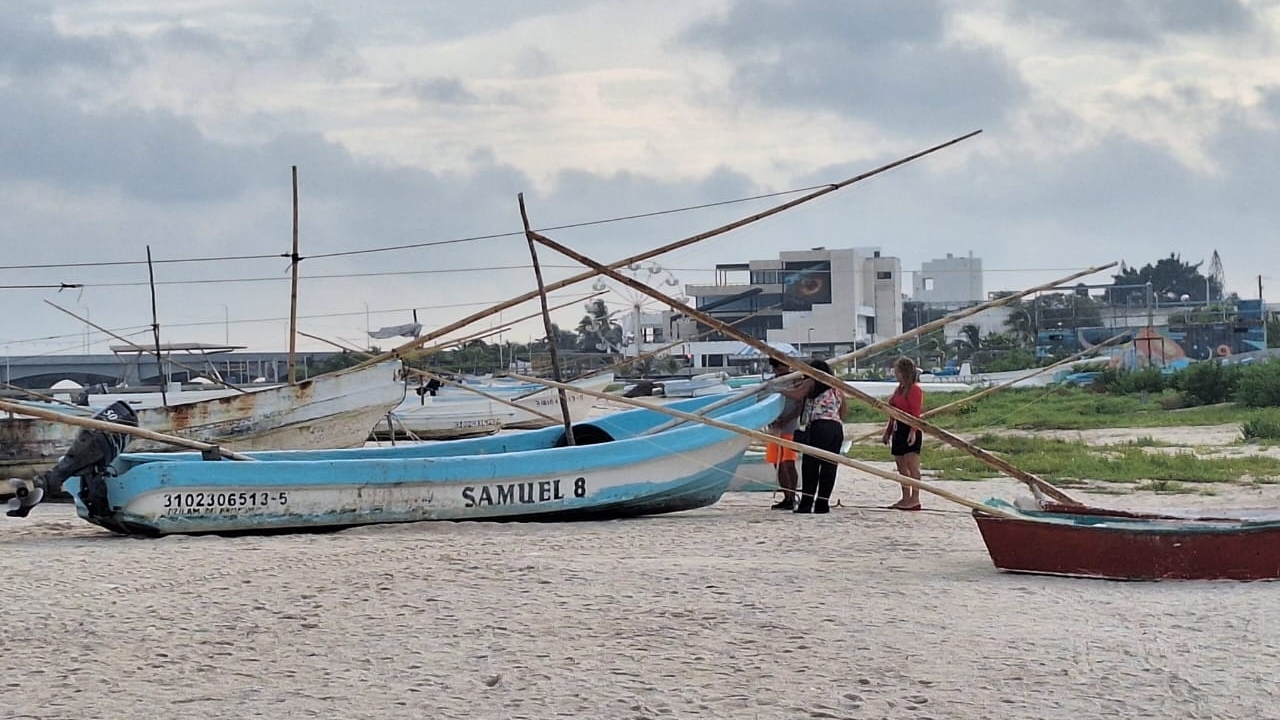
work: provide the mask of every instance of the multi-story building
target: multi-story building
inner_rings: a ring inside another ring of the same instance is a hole
[[[698,309],[758,339],[776,344],[790,344],[802,355],[834,356],[849,352],[857,345],[900,334],[902,313],[901,264],[897,257],[882,256],[878,248],[818,249],[781,252],[779,258],[717,265],[715,285],[686,285],[685,291]],[[689,319],[671,316],[672,337],[688,341],[674,353],[687,355],[695,368],[729,367],[744,345]]]
[[[912,300],[919,302],[954,307],[961,307],[984,302],[982,261],[971,253],[966,257],[956,257],[949,252],[945,257],[924,262],[914,278]]]

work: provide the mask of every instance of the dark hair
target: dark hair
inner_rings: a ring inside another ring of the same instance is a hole
[[[808,395],[809,398],[816,398],[831,388],[828,384],[819,381],[815,379],[814,384]],[[808,362],[812,368],[819,370],[828,374],[832,374],[831,368],[826,361],[818,359]]]

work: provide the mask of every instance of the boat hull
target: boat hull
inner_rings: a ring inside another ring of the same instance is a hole
[[[242,452],[272,449],[309,449],[358,447],[366,441],[372,428],[403,400],[404,386],[396,376],[400,361],[390,361],[365,368],[304,380],[295,385],[250,390],[244,393],[228,391],[220,396],[156,407],[137,407],[139,426],[155,432],[220,445]],[[79,431],[78,427],[30,417],[7,416],[0,420],[0,469],[9,477],[30,478],[55,464]],[[173,450],[173,446],[139,438],[130,443],[131,452],[163,452]],[[70,413],[90,417],[95,408],[65,409]]]
[[[642,437],[637,433],[667,420],[663,414],[643,410],[620,413],[592,424],[621,439],[602,445],[554,446],[562,430],[553,428],[491,438],[346,451],[258,453],[259,462],[202,461],[188,453],[170,462],[158,456],[123,455],[117,461],[118,476],[104,478],[111,514],[97,517],[77,498],[77,511],[83,518],[113,530],[132,534],[223,533],[317,529],[369,524],[443,520],[540,521],[621,518],[694,509],[715,503],[725,491],[750,440],[741,434],[696,424]],[[781,400],[775,396],[762,403],[753,400],[720,418],[726,422],[759,428],[775,417]],[[65,484],[73,495],[79,494],[81,479],[75,477]]]
[[[1110,517],[1104,514],[1074,514],[1054,513],[1052,517],[1027,512],[1016,518],[997,517],[975,510],[974,516],[993,563],[998,569],[1010,572],[1121,580],[1271,580],[1280,578],[1280,523],[1268,522],[1191,520]]]
[[[561,424],[562,413],[558,390],[543,388],[524,395],[507,394],[506,400],[521,407],[516,407],[461,390],[456,390],[453,394],[422,398],[412,395],[394,409],[394,437],[442,440],[476,437],[493,434],[503,429],[537,429]],[[567,390],[566,395],[571,422],[583,421],[590,414],[595,398],[581,391]],[[575,381],[575,386],[588,390],[602,391],[613,379],[612,374]],[[384,422],[373,430],[375,439],[387,439],[393,435]],[[556,420],[534,414],[531,409]]]

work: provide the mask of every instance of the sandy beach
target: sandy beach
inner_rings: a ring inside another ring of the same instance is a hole
[[[683,718],[1280,718],[1274,679],[1280,676],[1280,619],[1276,583],[1122,583],[1001,574],[992,568],[972,519],[962,508],[928,497],[929,512],[905,513],[877,509],[897,496],[894,486],[841,469],[839,507],[829,516],[799,516],[767,510],[767,494],[730,494],[713,507],[677,515],[591,524],[419,524],[363,528],[328,534],[146,540],[118,537],[76,519],[69,505],[43,505],[27,520],[5,518],[0,530],[8,621],[0,646],[5,718],[285,718]],[[1098,501],[1122,507],[1279,504],[1280,488],[1224,487],[1217,496],[1100,495]],[[939,484],[973,499],[1021,492],[1012,480]]]

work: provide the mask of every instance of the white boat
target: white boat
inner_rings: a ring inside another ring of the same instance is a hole
[[[43,408],[88,417],[116,400],[123,400],[136,412],[140,427],[151,431],[219,445],[238,451],[277,449],[323,449],[361,447],[373,427],[405,397],[399,359],[318,376],[291,385],[251,386],[238,390],[227,388],[167,393],[168,406],[159,404],[160,393],[89,395],[89,405],[81,408],[49,403],[33,403]],[[78,430],[73,426],[18,414],[0,413],[0,472],[6,477],[29,478],[53,466],[70,445]],[[173,447],[141,439],[134,441],[130,448],[139,451],[170,451]]]
[[[628,384],[623,390],[624,396],[642,399],[652,397],[675,399],[725,394],[735,390],[726,381],[728,376],[721,372],[700,374],[686,379],[643,380]]]
[[[419,395],[412,390],[392,414],[391,425],[396,436],[431,440],[452,439],[490,435],[505,428],[520,429],[534,429],[559,424],[562,417],[558,390],[543,387],[530,393],[510,396],[509,401],[528,409],[524,410],[460,389],[455,394]],[[577,422],[587,418],[596,399],[587,393],[568,390],[566,394],[571,421]],[[611,372],[574,381],[570,384],[585,390],[600,392],[615,380]],[[374,430],[377,438],[390,437],[392,433],[385,423]],[[548,419],[528,410],[533,410],[556,419]]]

